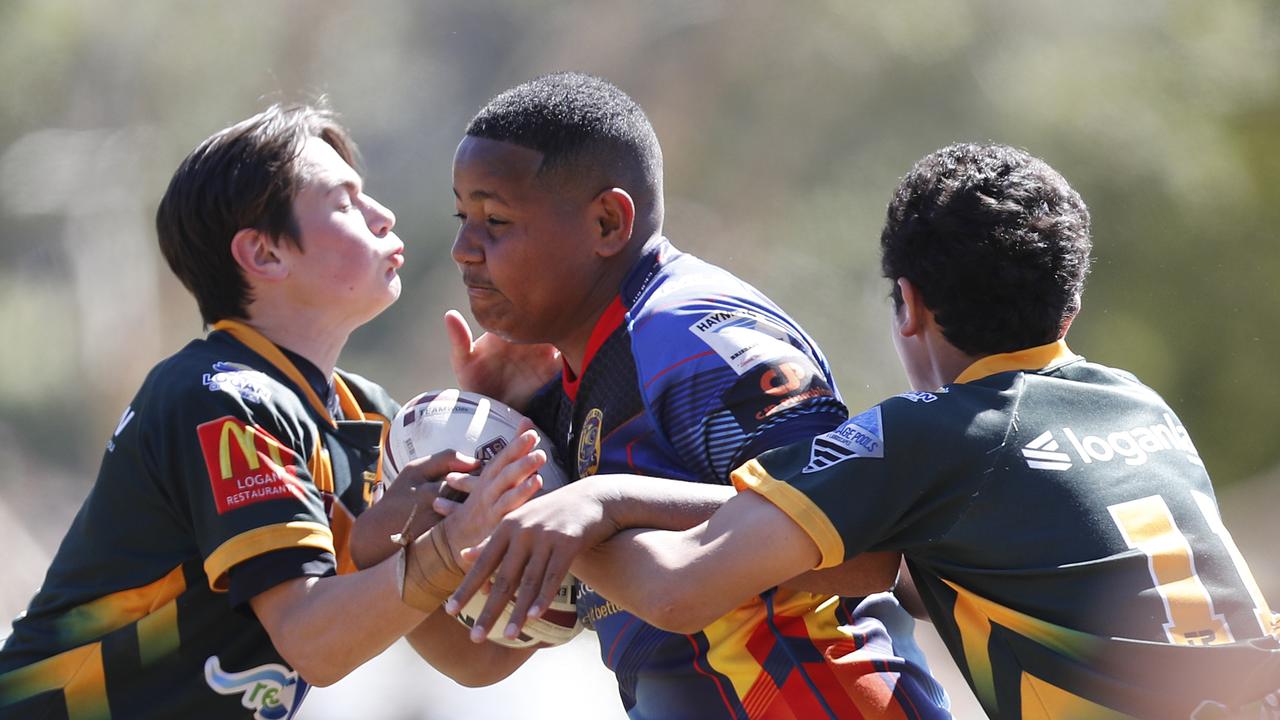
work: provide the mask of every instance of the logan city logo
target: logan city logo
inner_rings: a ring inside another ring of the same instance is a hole
[[[204,667],[205,678],[208,685],[219,694],[228,695],[242,694],[241,705],[247,709],[255,711],[254,720],[284,720],[290,717],[302,701],[309,686],[298,675],[282,665],[273,663],[261,665],[242,672],[223,672],[218,656],[209,656]]]
[[[1073,467],[1074,459],[1067,449],[1074,449],[1077,458],[1084,464],[1096,462],[1110,462],[1121,457],[1126,465],[1137,466],[1145,464],[1154,453],[1172,450],[1180,451],[1191,464],[1204,466],[1185,428],[1176,422],[1171,414],[1164,413],[1164,423],[1137,427],[1123,431],[1112,432],[1105,435],[1079,435],[1070,428],[1062,427],[1062,435],[1069,445],[1062,447],[1051,431],[1045,431],[1024,446],[1021,451],[1029,467],[1036,469],[1064,471]]]
[[[218,513],[222,513],[259,502],[289,496],[301,498],[305,496],[297,475],[299,462],[296,454],[260,428],[249,425],[230,415],[198,426],[197,432],[208,472]]]

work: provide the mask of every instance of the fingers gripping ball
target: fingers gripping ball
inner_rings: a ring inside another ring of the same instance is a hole
[[[569,641],[583,630],[583,626],[577,611],[577,601],[581,591],[581,584],[571,575],[566,575],[547,609],[540,618],[527,621],[516,639],[507,639],[502,634],[510,619],[514,604],[509,602],[487,634],[488,640],[507,647],[522,648],[559,645]],[[488,595],[478,591],[457,614],[457,619],[468,627],[472,626],[483,608]]]
[[[427,391],[408,401],[393,420],[386,444],[384,477],[394,479],[409,461],[442,451],[454,450],[471,455],[484,463],[495,456],[514,439],[524,416],[500,401],[475,393],[453,389]],[[502,632],[509,620],[513,605],[509,603],[489,634],[489,640],[511,647],[530,647],[536,645],[560,645],[576,635],[583,629],[575,610],[580,586],[572,576],[566,576],[553,601],[540,619],[526,622],[521,635],[515,641],[502,638]],[[539,441],[537,447],[546,453],[548,460],[538,471],[544,481],[539,495],[567,484],[567,475],[551,458],[555,457],[553,446],[543,432],[538,431]],[[477,592],[456,617],[469,628],[481,611],[487,596]]]
[[[455,389],[446,389],[425,392],[408,401],[393,420],[387,441],[384,477],[394,479],[408,461],[446,450],[454,450],[471,455],[485,464],[512,441],[524,416],[503,403],[479,394]],[[564,471],[550,460],[538,471],[543,480],[543,492],[562,486],[568,481]],[[554,457],[553,445],[540,430],[538,446],[550,459]]]

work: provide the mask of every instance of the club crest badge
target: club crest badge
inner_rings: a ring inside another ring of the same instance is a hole
[[[603,422],[603,412],[598,408],[592,408],[584,420],[580,434],[577,451],[577,476],[581,478],[595,474],[599,467],[601,446],[601,434]]]

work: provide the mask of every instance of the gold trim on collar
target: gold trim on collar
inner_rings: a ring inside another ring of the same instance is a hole
[[[1040,370],[1079,358],[1067,346],[1063,338],[1053,343],[1011,352],[992,355],[981,358],[963,371],[954,382],[958,384],[972,382],[999,373],[1013,371],[1031,371]]]
[[[304,376],[276,345],[254,328],[240,321],[226,319],[216,322],[213,326],[213,330],[226,332],[247,347],[264,358],[287,376],[304,396],[315,411],[333,427],[337,426],[336,422]],[[331,378],[341,406],[348,419],[365,420],[348,386],[334,373]]]

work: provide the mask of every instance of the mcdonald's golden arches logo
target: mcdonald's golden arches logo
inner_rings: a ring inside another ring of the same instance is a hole
[[[247,424],[235,417],[227,416],[197,426],[197,433],[208,472],[215,501],[219,515],[258,502],[292,496],[303,499],[305,494],[298,476],[299,456],[258,426]]]

